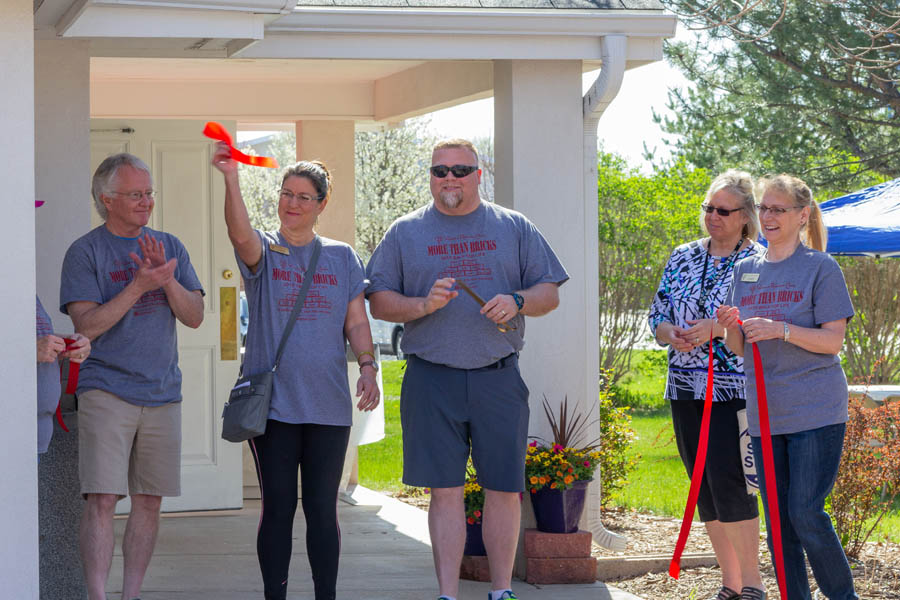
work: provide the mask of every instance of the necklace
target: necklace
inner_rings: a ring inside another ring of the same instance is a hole
[[[727,272],[736,260],[739,251],[743,243],[743,236],[738,241],[735,247],[724,263],[721,269],[717,270],[711,281],[710,285],[707,285],[707,275],[710,256],[711,239],[707,242],[704,263],[703,273],[701,277],[701,292],[698,301],[698,314],[706,316],[706,310],[705,304],[709,294],[715,287],[721,274]]]

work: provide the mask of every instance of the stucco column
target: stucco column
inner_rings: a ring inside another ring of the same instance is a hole
[[[340,120],[298,121],[296,125],[297,160],[322,160],[327,166],[334,182],[330,202],[319,219],[317,230],[323,236],[345,242],[351,245],[355,245],[355,166],[354,147],[355,125],[353,121]]]
[[[326,209],[320,217],[317,229],[321,235],[342,241],[355,247],[355,122],[346,120],[310,120],[296,123],[297,155],[298,160],[321,160],[326,164],[332,176],[333,184],[331,199]],[[351,494],[357,482],[358,472],[358,444],[367,442],[363,433],[373,428],[383,430],[384,415],[382,407],[372,412],[362,413],[355,408],[356,402],[354,398],[353,421],[341,482],[341,498],[352,503]],[[352,352],[348,350],[348,371],[351,393],[355,394],[358,369]],[[381,378],[379,374],[378,381],[381,387]]]
[[[0,144],[0,179],[3,183],[4,234],[0,238],[0,279],[3,291],[0,295],[0,314],[4,315],[3,342],[0,346],[0,379],[3,383],[3,417],[0,421],[0,455],[3,461],[3,483],[0,487],[0,529],[5,539],[0,546],[0,579],[3,597],[30,600],[38,598],[38,540],[35,335],[34,150],[34,6],[32,0],[6,0],[0,4],[0,87],[0,127],[6,143]]]
[[[90,117],[89,80],[90,66],[89,41],[38,40],[35,44],[35,156],[36,160],[35,197],[47,203],[36,212],[36,256],[38,293],[58,332],[72,332],[71,320],[58,311],[59,291],[61,268],[65,252],[71,243],[90,229],[91,200],[90,193]]]
[[[61,265],[68,246],[90,228],[90,204],[89,45],[87,41],[40,40],[35,43],[35,153],[36,163],[35,196],[47,203],[36,212],[36,241],[37,289],[45,308],[52,317],[55,332],[67,333],[73,331],[71,320],[58,311]],[[40,598],[48,600],[64,597],[74,599],[87,597],[80,560],[78,537],[80,516],[83,504],[78,477],[78,431],[76,414],[66,416],[69,433],[56,426],[50,448],[42,458],[39,470]]]
[[[494,60],[495,152],[495,199],[497,203],[523,213],[541,230],[560,258],[571,278],[560,290],[560,307],[545,317],[526,319],[526,342],[520,361],[524,378],[530,390],[530,434],[550,439],[552,435],[541,405],[545,395],[558,414],[558,406],[567,397],[570,410],[577,405],[581,411],[596,410],[599,392],[597,266],[597,197],[585,198],[583,186],[583,129],[580,61],[520,61]],[[599,434],[599,427],[594,425],[584,441],[589,442]],[[599,501],[599,484],[590,491],[593,503]],[[525,506],[526,524],[531,527],[530,506]]]

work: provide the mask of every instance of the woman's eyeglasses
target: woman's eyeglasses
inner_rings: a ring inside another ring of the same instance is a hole
[[[295,195],[290,191],[283,189],[278,190],[280,195],[284,200],[289,202],[294,200],[295,198],[301,203],[307,205],[319,200],[318,196],[313,196],[306,194],[301,194]]]
[[[728,209],[717,207],[712,206],[704,202],[701,206],[702,210],[703,210],[708,214],[715,212],[720,216],[726,217],[730,215],[731,213],[741,211],[743,208]]]
[[[441,165],[435,165],[429,168],[432,175],[437,178],[445,178],[449,172],[453,174],[455,178],[463,178],[478,170],[478,166],[462,165],[455,165],[451,166]]]
[[[771,213],[777,217],[783,215],[788,211],[800,208],[804,208],[799,206],[784,207],[772,206],[768,206],[760,204],[757,204],[756,207],[760,215],[760,216],[767,212]]]

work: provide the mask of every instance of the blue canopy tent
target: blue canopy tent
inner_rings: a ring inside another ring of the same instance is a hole
[[[883,256],[900,256],[900,178],[836,198],[825,201],[820,204],[824,222],[828,230],[828,240],[827,251],[832,254]]]

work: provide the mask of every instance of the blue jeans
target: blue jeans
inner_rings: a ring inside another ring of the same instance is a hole
[[[837,473],[844,440],[845,424],[836,424],[812,430],[789,434],[772,436],[772,440],[778,504],[780,514],[787,597],[791,600],[810,600],[811,595],[804,556],[804,550],[822,594],[831,600],[858,600],[849,565],[830,518],[824,509],[825,497],[831,492]],[[766,493],[761,438],[753,436],[752,445],[758,471],[767,525],[767,539],[770,552],[774,558],[771,533],[772,529]]]

